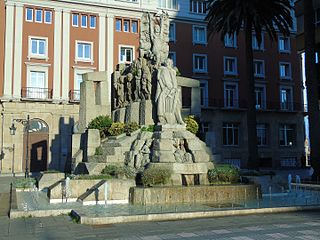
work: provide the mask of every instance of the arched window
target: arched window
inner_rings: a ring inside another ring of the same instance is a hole
[[[40,119],[31,119],[29,122],[29,133],[37,133],[35,132],[43,133],[47,133],[49,132],[49,128],[47,124],[47,123]]]

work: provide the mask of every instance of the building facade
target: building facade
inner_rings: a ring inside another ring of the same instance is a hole
[[[1,142],[2,157],[0,169],[2,173],[11,172],[23,172],[26,165],[26,130],[18,119],[25,119],[29,114],[31,121],[29,132],[29,157],[28,165],[31,171],[45,170],[49,168],[63,170],[68,169],[68,163],[71,158],[71,136],[74,123],[78,120],[81,74],[94,71],[106,71],[109,77],[109,91],[111,92],[111,76],[118,63],[130,63],[139,56],[139,41],[140,19],[144,11],[155,12],[166,10],[170,17],[170,57],[179,69],[181,75],[199,80],[201,86],[202,128],[206,135],[207,140],[218,160],[246,168],[247,151],[246,110],[246,80],[244,52],[244,36],[226,36],[222,43],[219,36],[208,37],[205,20],[205,2],[200,0],[80,0],[57,1],[47,0],[0,0],[0,91],[2,115]],[[262,166],[275,168],[282,167],[295,167],[300,165],[300,158],[303,153],[303,117],[301,99],[300,72],[296,50],[295,31],[289,39],[279,35],[278,42],[270,42],[265,33],[263,44],[259,47],[254,37],[256,85],[259,153],[261,158]],[[191,90],[183,87],[183,105],[187,110],[191,104]],[[12,136],[9,129],[13,122],[16,128],[16,135]]]

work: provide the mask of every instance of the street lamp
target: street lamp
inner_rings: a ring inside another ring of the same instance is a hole
[[[25,178],[28,178],[29,176],[29,170],[28,166],[29,160],[29,135],[30,123],[30,119],[29,115],[27,115],[27,119],[12,119],[12,123],[10,127],[9,126],[10,131],[10,135],[15,135],[16,129],[17,129],[14,124],[14,122],[16,122],[20,123],[25,127],[26,137],[27,137],[26,144],[26,154],[25,159],[26,163],[25,172]]]

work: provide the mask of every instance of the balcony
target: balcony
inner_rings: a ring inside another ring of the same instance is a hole
[[[52,89],[46,88],[27,87],[26,87],[21,89],[21,95],[22,99],[39,100],[45,101],[47,100],[51,100],[52,98]]]
[[[69,93],[69,101],[72,102],[80,102],[80,90],[70,90]]]
[[[290,112],[303,111],[302,104],[298,102],[278,102],[268,101],[261,104],[256,104],[255,107],[257,111],[273,111]],[[225,109],[236,110],[247,109],[248,107],[248,102],[245,100],[238,100],[228,101],[225,99],[221,99],[210,98],[206,99],[202,99],[201,102],[205,102],[209,104],[207,106],[203,106],[201,107],[216,108]]]

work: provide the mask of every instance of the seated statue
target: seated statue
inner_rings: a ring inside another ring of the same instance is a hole
[[[157,87],[155,100],[157,107],[157,114],[159,123],[163,125],[168,124],[184,124],[181,115],[181,108],[180,92],[177,83],[176,72],[173,68],[173,63],[171,59],[166,59],[164,66],[159,67],[157,77]]]

